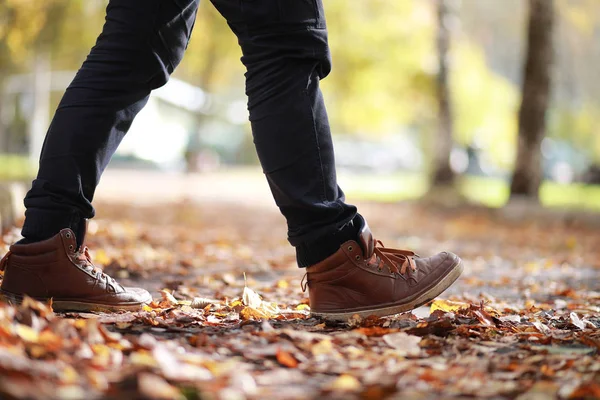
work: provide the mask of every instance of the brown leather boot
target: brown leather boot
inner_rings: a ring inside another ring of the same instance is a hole
[[[87,247],[82,244],[78,250],[75,235],[71,229],[63,229],[58,234],[47,240],[30,244],[14,244],[0,262],[0,270],[4,270],[4,276],[0,290],[0,295],[10,302],[20,303],[25,295],[41,301],[51,300],[54,311],[102,311],[107,312],[125,310],[131,311],[140,309],[142,305],[151,302],[152,298],[149,292],[140,288],[124,288],[113,279],[94,266]]]
[[[463,265],[461,259],[453,253],[443,252],[429,258],[422,258],[410,251],[390,249],[384,247],[380,241],[375,241],[366,222],[361,218],[363,226],[359,228],[359,242],[351,240],[344,243],[338,251],[320,263],[307,268],[306,283],[309,289],[311,314],[331,320],[345,321],[356,314],[363,318],[371,315],[382,316],[391,315],[411,310],[435,298],[453,284],[463,271]]]

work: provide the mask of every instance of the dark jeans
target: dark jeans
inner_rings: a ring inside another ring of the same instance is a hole
[[[331,66],[322,0],[210,0],[225,18],[238,38],[243,54],[242,61],[246,68],[246,91],[253,135],[259,158],[276,202],[287,221],[289,242],[298,248],[300,266],[309,265],[332,253],[330,249],[310,251],[315,244],[329,238],[356,215],[355,207],[345,204],[343,192],[337,185],[331,134],[319,82],[330,72]],[[95,45],[62,99],[51,124],[42,150],[38,175],[25,199],[26,218],[22,233],[25,238],[45,239],[67,226],[76,229],[81,219],[94,217],[92,199],[101,175],[138,112],[144,107],[152,90],[165,84],[183,56],[194,24],[199,0],[111,0],[107,8],[106,23]],[[340,244],[330,243],[333,249]]]

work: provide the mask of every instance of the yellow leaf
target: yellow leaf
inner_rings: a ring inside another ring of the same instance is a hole
[[[448,301],[450,300],[436,299],[431,305],[430,309],[430,313],[431,313],[437,310],[440,310],[444,312],[454,312],[465,308],[469,308],[469,304],[460,302]]]
[[[96,250],[94,255],[93,256],[95,262],[104,266],[108,265],[109,264],[111,260],[103,249],[98,249],[100,250]]]
[[[62,373],[60,377],[62,382],[66,384],[72,384],[77,382],[79,378],[78,374],[73,367],[69,366],[67,366],[63,369]]]
[[[110,355],[110,348],[107,346],[103,344],[92,344],[91,347],[95,355],[99,357],[104,357],[108,358]]]
[[[62,338],[49,330],[44,330],[46,331],[41,332],[39,336],[39,343],[52,350],[59,350],[62,346]]]
[[[285,280],[279,280],[277,283],[277,287],[280,288],[285,289],[289,287],[289,283]]]
[[[310,306],[306,304],[299,304],[296,308],[296,310],[310,310]]]
[[[158,365],[156,361],[153,357],[148,351],[143,350],[141,351],[135,352],[130,355],[129,359],[132,364],[138,366],[156,367]]]
[[[39,335],[37,331],[28,326],[20,324],[18,324],[15,329],[15,333],[22,339],[27,342],[33,343],[37,343],[39,339]]]
[[[330,389],[334,390],[347,391],[356,391],[360,390],[362,386],[360,382],[354,377],[350,375],[346,374],[342,374],[330,384]]]
[[[153,310],[154,309],[149,306],[145,304],[144,304],[142,308],[143,310],[148,312],[153,311]]]
[[[313,354],[315,356],[323,354],[327,354],[331,353],[333,349],[333,345],[331,341],[332,340],[326,339],[321,341],[313,346],[312,345],[311,351]]]
[[[524,268],[525,272],[530,273],[534,273],[540,270],[541,266],[540,263],[534,262],[528,262],[524,264]]]
[[[243,303],[241,300],[237,299],[238,300],[234,300],[230,305],[231,308],[236,307],[244,304]]]
[[[84,319],[77,319],[79,320],[75,320],[74,325],[77,329],[84,329],[87,325],[88,321]]]
[[[31,357],[35,359],[40,358],[46,355],[47,351],[45,347],[40,345],[32,345],[29,349],[29,353]]]

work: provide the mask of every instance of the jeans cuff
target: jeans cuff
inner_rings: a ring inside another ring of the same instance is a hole
[[[32,240],[37,241],[49,239],[59,233],[63,228],[69,228],[76,232],[81,218],[78,213],[70,213],[62,211],[58,211],[37,209],[27,209],[25,213],[25,221],[21,233],[23,237]]]
[[[358,214],[350,222],[345,225],[338,231],[332,234],[324,236],[316,240],[300,244],[296,248],[296,258],[299,267],[304,268],[314,265],[324,260],[339,250],[340,246],[348,240],[357,240],[358,236],[358,232],[361,226],[362,217]]]

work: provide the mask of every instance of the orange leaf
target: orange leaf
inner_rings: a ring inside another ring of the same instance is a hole
[[[289,368],[296,368],[298,364],[298,361],[289,353],[280,349],[278,349],[276,355],[277,360],[280,364]]]

